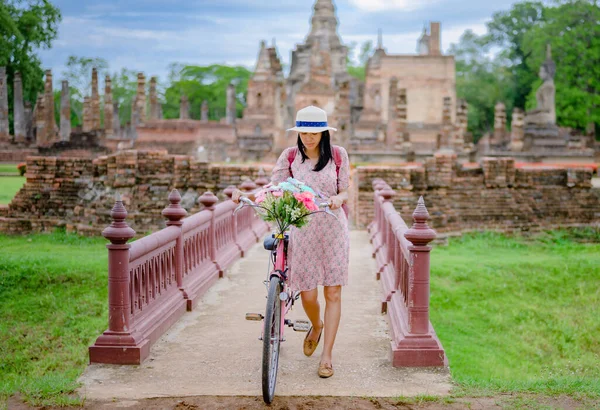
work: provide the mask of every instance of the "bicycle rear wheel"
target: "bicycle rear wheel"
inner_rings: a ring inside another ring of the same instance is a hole
[[[275,389],[278,366],[280,339],[281,317],[281,301],[279,297],[281,290],[281,286],[279,278],[275,276],[270,279],[266,309],[264,320],[263,343],[262,374],[262,380],[263,398],[266,404],[270,404],[273,400]]]

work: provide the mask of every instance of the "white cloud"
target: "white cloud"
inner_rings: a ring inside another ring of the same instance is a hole
[[[390,10],[400,10],[409,11],[414,10],[428,6],[438,1],[439,0],[349,0],[351,4],[352,4],[361,10],[369,12],[376,12]]]

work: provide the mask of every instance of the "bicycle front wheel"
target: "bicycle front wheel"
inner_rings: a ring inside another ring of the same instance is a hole
[[[262,380],[263,398],[266,404],[270,404],[273,400],[275,389],[277,375],[280,343],[281,313],[281,301],[279,297],[281,290],[281,284],[279,278],[275,276],[270,279],[266,309],[264,320],[263,343],[262,374]]]

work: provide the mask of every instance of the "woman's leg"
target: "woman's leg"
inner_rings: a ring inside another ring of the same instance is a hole
[[[318,340],[322,325],[320,318],[320,305],[318,299],[318,289],[317,288],[310,290],[301,292],[302,305],[308,317],[312,324],[313,329],[308,336],[308,340],[312,340],[316,341]]]
[[[324,340],[323,349],[321,357],[321,363],[325,363],[332,364],[332,351],[339,325],[341,314],[341,296],[342,286],[324,286],[324,294],[326,302],[324,321]]]

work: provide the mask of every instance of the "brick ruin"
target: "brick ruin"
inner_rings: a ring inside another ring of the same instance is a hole
[[[224,199],[222,192],[229,185],[239,186],[246,179],[256,180],[264,174],[259,166],[212,165],[197,161],[191,156],[170,155],[164,150],[139,151],[135,150],[125,150],[118,153],[93,159],[30,156],[27,161],[27,182],[8,206],[0,206],[0,232],[18,233],[51,230],[59,226],[66,226],[68,230],[83,233],[98,234],[110,221],[109,213],[116,193],[120,194],[129,213],[130,225],[141,234],[164,227],[160,212],[168,204],[167,195],[175,187],[182,194],[182,205],[190,213],[198,210],[197,198],[207,190],[217,193]]]
[[[439,232],[452,232],[483,229],[495,229],[507,231],[530,230],[570,225],[600,224],[600,189],[591,187],[592,168],[517,167],[513,158],[483,158],[480,164],[459,164],[456,155],[439,153],[421,165],[417,164],[397,167],[373,166],[359,167],[353,170],[350,192],[351,221],[355,227],[364,228],[373,218],[373,178],[381,178],[395,190],[394,205],[408,221],[419,196],[423,194],[432,218],[431,225]],[[258,165],[215,165],[198,161],[192,156],[170,155],[164,150],[141,151],[127,150],[95,159],[83,158],[28,157],[27,182],[8,206],[0,206],[0,232],[18,233],[49,230],[59,226],[85,234],[99,234],[110,222],[109,213],[118,191],[129,213],[129,223],[140,234],[163,227],[164,223],[160,213],[167,205],[169,191],[176,187],[182,194],[182,205],[189,213],[198,210],[197,197],[209,189],[223,199],[223,190],[230,185],[239,186],[246,179],[255,180],[270,174],[270,167],[266,165],[264,175]]]
[[[593,168],[577,167],[573,168],[516,166],[514,158],[484,158],[478,163],[459,164],[456,154],[439,153],[422,164],[397,167],[366,166],[357,168],[353,183],[352,207],[356,226],[365,227],[373,218],[373,190],[371,183],[374,178],[382,178],[396,193],[392,201],[405,220],[410,220],[411,214],[419,196],[423,195],[431,216],[431,225],[439,232],[457,232],[473,230],[490,229],[510,232],[514,231],[543,229],[556,227],[600,224],[600,189],[592,187]]]

